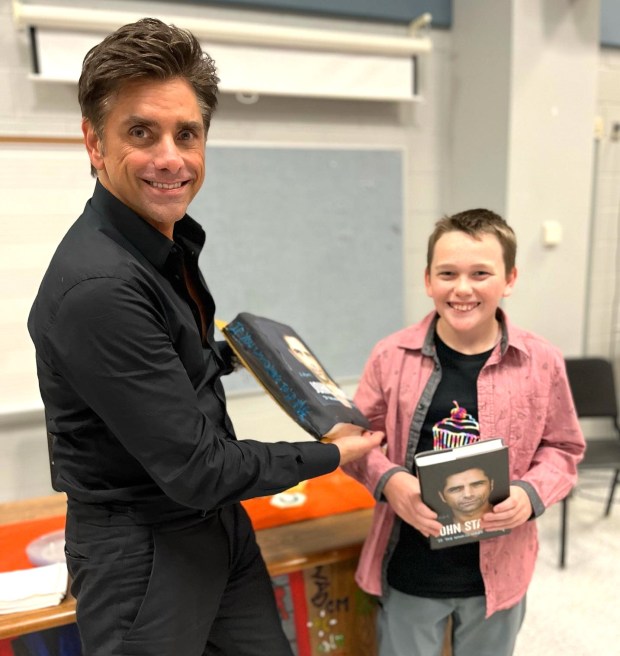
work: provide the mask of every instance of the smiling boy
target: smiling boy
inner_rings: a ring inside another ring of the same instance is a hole
[[[380,656],[440,656],[447,623],[451,617],[453,656],[510,656],[525,613],[525,595],[533,573],[537,542],[535,519],[550,505],[567,495],[576,481],[576,468],[585,446],[570,394],[562,353],[545,340],[511,324],[499,304],[512,293],[517,278],[515,234],[501,217],[486,209],[473,209],[440,220],[429,238],[425,279],[426,290],[436,309],[421,321],[380,341],[374,348],[364,370],[354,401],[377,430],[386,431],[387,449],[376,449],[344,469],[366,485],[378,501],[371,528],[362,552],[356,578],[362,589],[381,598],[379,620]],[[435,513],[421,501],[419,484],[414,472],[414,453],[434,448],[433,435],[449,440],[452,446],[500,436],[510,446],[510,496],[481,517],[482,530],[512,529],[508,535],[432,552],[426,538],[439,535],[442,527]],[[466,424],[449,417],[454,403],[468,419]]]

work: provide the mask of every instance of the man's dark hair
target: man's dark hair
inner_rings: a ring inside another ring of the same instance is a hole
[[[482,234],[490,234],[496,236],[502,248],[506,274],[509,275],[515,265],[517,246],[515,233],[502,217],[488,209],[471,209],[450,216],[446,216],[435,224],[435,228],[428,241],[427,256],[427,269],[429,273],[436,243],[446,233],[458,231],[463,232],[475,239],[480,239]]]
[[[493,477],[488,473],[487,468],[483,464],[482,466],[469,464],[467,465],[455,461],[451,467],[444,468],[443,473],[443,479],[442,490],[446,488],[447,480],[451,476],[475,469],[481,471],[488,480],[492,481]]]
[[[214,61],[203,51],[199,42],[191,32],[164,23],[157,19],[145,18],[121,27],[88,52],[84,59],[78,86],[78,97],[83,117],[90,122],[99,139],[103,139],[104,122],[114,96],[129,82],[154,80],[163,81],[179,78],[186,80],[195,92],[202,116],[206,136],[209,128],[212,114],[217,106],[218,80]],[[96,174],[91,165],[91,173]]]

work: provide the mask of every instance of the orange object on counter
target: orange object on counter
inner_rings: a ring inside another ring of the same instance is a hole
[[[242,502],[252,521],[255,530],[259,530],[320,517],[373,507],[375,502],[371,494],[359,483],[351,478],[339,468],[332,473],[306,481],[277,495],[252,499]],[[29,543],[45,534],[65,527],[65,515],[0,525],[0,572],[3,572],[33,567],[26,554],[26,548]]]
[[[375,501],[366,488],[339,469],[329,474],[305,481],[284,492],[272,496],[255,498],[242,502],[252,521],[255,531],[282,525],[331,515],[374,507]]]
[[[0,525],[0,542],[3,546],[0,552],[0,572],[4,572],[29,568],[33,566],[26,555],[26,546],[38,537],[53,531],[64,529],[65,523],[65,515]]]

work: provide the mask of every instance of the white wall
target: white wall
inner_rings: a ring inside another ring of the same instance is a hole
[[[597,144],[593,177],[595,182],[594,193],[591,251],[589,266],[590,274],[587,290],[587,309],[585,327],[585,353],[614,357],[617,369],[620,369],[620,327],[617,314],[620,309],[619,279],[620,273],[620,112],[620,49],[605,49],[601,52],[598,71],[598,95],[597,114],[600,119],[600,137]],[[615,137],[613,128],[616,123],[619,127]]]
[[[499,3],[494,0],[471,0],[454,5],[453,37],[455,94],[453,177],[454,181],[453,210],[486,204],[506,218],[516,231],[518,242],[516,291],[504,304],[514,322],[550,339],[568,354],[578,354],[582,347],[585,310],[585,285],[584,272],[588,251],[587,234],[591,194],[591,179],[599,36],[598,1],[578,2],[571,0],[515,0]],[[561,243],[551,248],[542,244],[543,222],[554,221],[562,231]]]
[[[41,84],[28,81],[29,57],[27,39],[13,28],[9,0],[0,1],[0,175],[0,225],[3,237],[0,246],[0,356],[0,371],[11,371],[0,379],[0,402],[9,397],[14,407],[29,405],[36,392],[33,351],[24,324],[36,287],[59,236],[79,212],[92,187],[85,162],[84,179],[63,181],[63,157],[75,157],[76,146],[7,143],[3,136],[79,136],[79,111],[73,86]],[[212,143],[404,146],[406,163],[404,235],[405,253],[406,324],[416,320],[431,307],[422,285],[427,236],[435,220],[453,208],[451,175],[454,138],[453,105],[460,89],[453,87],[453,37],[450,32],[432,31],[433,53],[421,58],[420,82],[424,103],[411,105],[274,98],[261,98],[257,105],[243,106],[232,97],[223,97],[209,134]],[[584,332],[588,352],[608,354],[613,350],[610,329],[620,189],[620,143],[610,140],[611,122],[620,120],[620,52],[604,49],[598,63],[599,92],[598,111],[604,121],[604,135],[599,145],[596,220],[593,230],[592,286],[587,303],[590,319]],[[46,446],[41,411],[26,415],[0,416],[0,501],[49,494]],[[262,439],[307,438],[268,398],[260,396],[231,398],[230,409],[239,435]],[[555,307],[546,295],[525,304],[518,321],[530,329],[540,321],[540,314]],[[559,305],[567,308],[574,297],[573,284],[563,285],[563,268],[558,268],[556,290]],[[44,179],[32,179],[27,162],[34,160],[50,162]],[[354,21],[333,21],[314,18],[309,21],[313,26],[359,28]],[[582,329],[585,314],[576,307],[574,316],[558,316],[558,320]],[[305,24],[304,19],[255,13],[257,19]],[[543,263],[529,257],[527,266],[533,279],[545,272]],[[583,225],[568,216],[564,231],[583,230]],[[376,30],[399,32],[401,28],[377,24]],[[521,244],[539,236],[520,232]],[[232,17],[236,12],[217,11],[215,16]],[[567,258],[563,264],[568,271],[573,263]],[[576,273],[585,280],[586,271]],[[115,2],[129,7],[132,2]]]
[[[578,355],[582,350],[585,315],[585,269],[588,250],[588,225],[592,191],[591,175],[594,144],[594,117],[596,109],[596,69],[599,57],[599,3],[591,0],[578,2],[571,0],[515,0],[513,16],[513,51],[508,194],[506,215],[520,235],[521,265],[520,292],[509,299],[507,306],[514,320],[545,336],[562,348],[567,355]],[[553,221],[562,228],[562,242],[554,247],[544,246],[542,239],[544,221]]]

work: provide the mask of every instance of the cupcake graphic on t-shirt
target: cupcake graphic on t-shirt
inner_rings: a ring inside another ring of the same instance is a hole
[[[474,443],[480,440],[479,424],[476,418],[469,414],[464,407],[460,407],[456,401],[453,401],[455,407],[451,410],[449,418],[440,421],[435,424],[432,429],[433,437],[433,448],[436,449],[452,448]]]

